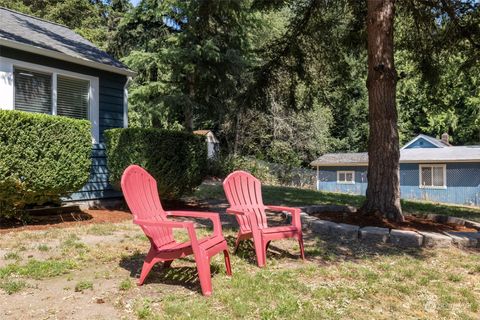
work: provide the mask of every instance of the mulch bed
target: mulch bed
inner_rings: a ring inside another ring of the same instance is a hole
[[[0,221],[0,234],[16,231],[35,230],[42,230],[49,229],[53,227],[58,228],[74,227],[76,226],[97,223],[104,223],[108,222],[113,223],[132,219],[130,212],[115,210],[87,210],[85,211],[78,211],[67,213],[48,215],[31,216],[27,224],[23,224],[21,221],[13,219]]]
[[[362,227],[370,226],[413,231],[444,232],[442,231],[451,232],[477,232],[477,230],[472,228],[468,228],[464,226],[448,223],[441,223],[419,217],[411,216],[405,216],[405,222],[399,223],[391,222],[381,217],[372,214],[366,215],[355,213],[321,212],[323,213],[311,213],[311,215],[323,220],[326,220],[338,223],[342,223],[356,225]]]
[[[0,219],[0,233],[16,232],[28,230],[44,230],[52,228],[64,228],[90,224],[105,223],[114,223],[132,219],[131,213],[127,210],[117,209],[119,210],[88,210],[82,211],[79,209],[66,210],[60,208],[58,213],[53,212],[45,214],[46,213],[31,214],[27,224],[17,219]],[[194,201],[183,202],[185,201],[163,201],[165,210],[184,210],[207,211],[209,208]],[[49,207],[49,212],[53,209]]]

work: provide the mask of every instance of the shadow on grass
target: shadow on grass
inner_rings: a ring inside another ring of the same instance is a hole
[[[399,247],[386,243],[366,243],[359,240],[342,241],[331,237],[322,237],[316,234],[311,233],[304,233],[305,251],[307,260],[316,261],[320,263],[340,263],[345,261],[358,262],[365,260],[377,258],[384,256],[396,256],[401,257],[408,256],[414,259],[425,259],[431,255],[431,251],[420,248],[405,248]]]
[[[165,267],[162,263],[158,263],[153,267],[145,281],[144,285],[151,283],[158,283],[177,286],[182,286],[190,290],[193,290],[201,293],[201,289],[198,277],[196,266],[185,266],[175,267],[175,264],[181,261],[185,262],[186,261],[195,263],[195,259],[185,258],[174,260],[170,267]],[[135,254],[122,258],[119,264],[121,267],[130,272],[130,276],[138,279],[141,271],[146,254],[135,253]],[[212,277],[219,273],[219,267],[215,264],[211,264],[210,268]]]

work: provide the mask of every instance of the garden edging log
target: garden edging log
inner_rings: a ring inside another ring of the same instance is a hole
[[[414,231],[367,226],[363,227],[355,225],[342,223],[338,223],[321,219],[313,216],[307,213],[314,213],[320,208],[322,210],[331,209],[331,212],[337,212],[341,214],[346,211],[350,212],[354,212],[353,207],[332,205],[320,206],[303,207],[301,213],[302,229],[309,230],[320,236],[343,241],[360,241],[371,244],[386,243],[405,248],[434,247],[447,247],[453,245],[460,247],[480,247],[480,223],[456,217],[445,216],[434,214],[429,214],[427,218],[434,221],[441,222],[446,222],[472,228],[477,230],[477,232],[441,232]],[[290,214],[285,212],[288,221],[292,220]]]

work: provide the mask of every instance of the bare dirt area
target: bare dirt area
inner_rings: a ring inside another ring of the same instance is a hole
[[[405,222],[392,222],[382,217],[373,214],[367,215],[360,214],[356,212],[341,213],[335,212],[323,212],[321,213],[311,213],[311,215],[323,220],[326,220],[338,223],[342,223],[356,225],[363,227],[369,226],[414,231],[445,232],[477,232],[477,230],[472,228],[468,228],[464,226],[450,223],[444,223],[436,222],[431,220],[410,215],[405,216]]]

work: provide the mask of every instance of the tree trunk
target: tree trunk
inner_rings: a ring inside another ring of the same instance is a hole
[[[194,75],[192,74],[188,76],[187,80],[187,84],[189,100],[184,106],[184,129],[189,132],[193,132],[193,117],[194,119],[193,113],[193,109],[195,98],[195,86]]]
[[[400,202],[399,161],[400,155],[398,130],[397,126],[396,89],[397,75],[394,64],[394,52],[393,29],[395,10],[395,0],[367,0],[368,11],[367,22],[368,44],[368,74],[367,83],[369,102],[369,122],[370,128],[368,146],[369,163],[368,168],[368,185],[366,193],[366,200],[362,208],[362,212],[380,214],[390,220],[395,221],[404,221]]]

